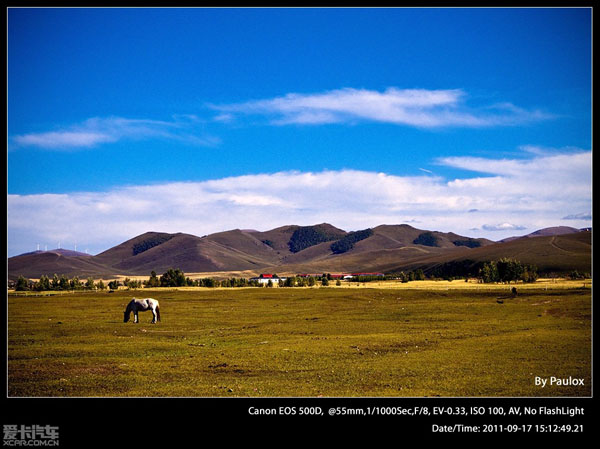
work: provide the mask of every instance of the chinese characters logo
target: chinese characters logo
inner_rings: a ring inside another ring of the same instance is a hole
[[[3,446],[59,446],[59,434],[57,426],[43,425],[14,425],[11,424],[3,426]]]

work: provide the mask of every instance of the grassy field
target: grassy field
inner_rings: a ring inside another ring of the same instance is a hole
[[[8,296],[8,396],[260,397],[370,397],[591,396],[591,283],[551,283],[520,287],[517,298],[509,297],[507,286],[479,286],[457,281],[426,285],[417,283],[375,288],[368,284],[350,288],[289,288],[197,289],[76,293],[53,296]],[[162,322],[152,326],[150,312],[140,313],[140,324],[122,323],[124,306],[133,297],[154,297],[160,301]],[[535,386],[535,378],[584,378],[584,386]]]

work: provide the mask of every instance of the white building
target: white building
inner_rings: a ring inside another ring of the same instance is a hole
[[[267,284],[270,280],[274,286],[277,286],[280,281],[285,282],[287,278],[281,277],[271,274],[262,274],[258,277],[256,277],[250,278],[250,281],[255,281],[261,284]]]

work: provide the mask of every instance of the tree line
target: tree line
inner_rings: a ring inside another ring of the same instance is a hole
[[[103,290],[107,288],[113,288],[115,281],[109,282],[107,287],[101,279],[97,283],[92,277],[88,278],[85,282],[81,280],[77,276],[70,278],[64,275],[59,276],[55,274],[51,279],[45,275],[41,276],[39,280],[35,282],[28,279],[20,275],[16,282],[15,287],[15,291],[48,291],[53,290],[57,291],[64,290],[93,290],[98,289]]]
[[[219,280],[214,278],[208,278],[192,279],[188,277],[179,269],[170,269],[159,278],[153,270],[148,281],[143,281],[143,286],[148,287],[207,287],[211,288],[218,287],[273,287],[276,285],[279,287],[309,287],[319,285],[328,286],[332,278],[331,273],[323,273],[322,276],[312,276],[308,277],[294,276],[287,277],[283,279],[273,275],[273,279],[269,279],[266,284],[253,279],[239,278],[231,277],[233,278]],[[341,281],[338,279],[335,285],[341,285]]]
[[[494,283],[501,282],[506,283],[522,281],[527,283],[536,281],[539,277],[536,265],[526,264],[514,259],[508,258],[502,258],[494,261],[484,261],[476,262],[472,260],[465,260],[449,262],[438,265],[429,269],[428,273],[431,278],[441,278],[445,280],[450,280],[460,278],[472,278],[484,283]]]
[[[479,279],[485,283],[493,283],[500,282],[507,283],[521,281],[528,283],[534,282],[538,279],[537,267],[533,265],[525,264],[513,259],[503,258],[501,260],[484,263],[484,264],[479,273]]]
[[[126,277],[123,281],[113,280],[105,284],[103,280],[95,281],[91,276],[84,281],[77,277],[69,278],[64,275],[42,276],[35,282],[20,275],[15,284],[15,291],[84,290],[115,290],[122,286],[129,288],[162,287],[274,287],[276,282],[278,287],[311,287],[317,285],[328,286],[333,279],[330,273],[324,273],[320,276],[291,276],[284,279],[275,278],[264,284],[256,280],[241,278],[218,279],[210,278],[192,279],[179,269],[170,269],[159,276],[153,270],[147,280],[133,280]],[[384,276],[361,275],[352,277],[351,282],[365,282],[387,280],[398,280],[405,282],[429,279],[441,279],[450,280],[458,278],[473,278],[485,283],[535,282],[539,276],[535,265],[525,264],[515,259],[503,258],[495,261],[479,262],[468,260],[444,263],[425,271],[421,268],[410,271],[388,274]],[[590,274],[573,270],[566,277],[572,279],[590,278]],[[341,280],[337,278],[335,285],[341,285]]]
[[[117,290],[120,286],[132,289],[151,287],[207,287],[211,288],[222,287],[274,287],[276,282],[279,287],[307,286],[322,285],[327,286],[332,279],[331,274],[325,273],[320,277],[288,277],[284,280],[276,278],[265,284],[257,280],[242,278],[217,279],[208,277],[196,279],[190,279],[182,270],[171,268],[159,277],[153,270],[147,280],[133,280],[126,277],[123,281],[113,280],[106,284],[101,280],[96,281],[90,277],[84,282],[77,277],[69,278],[65,275],[59,276],[55,274],[51,279],[44,275],[37,281],[32,281],[20,275],[15,285],[15,291],[50,291],[79,290]],[[335,285],[341,285],[340,279]]]

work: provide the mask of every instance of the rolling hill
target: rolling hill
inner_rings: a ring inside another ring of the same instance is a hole
[[[576,228],[564,226],[560,226],[556,227],[550,227],[541,229],[531,233],[524,236],[517,236],[506,238],[499,242],[506,242],[522,238],[531,238],[545,236],[552,236],[570,234],[578,233],[582,230]]]
[[[395,272],[418,268],[431,271],[445,263],[462,263],[495,260],[504,257],[516,258],[524,263],[537,265],[540,272],[567,272],[575,269],[591,273],[591,231],[572,232],[561,228],[549,228],[523,237],[500,242],[448,233],[418,229],[408,225],[381,225],[371,229],[348,232],[326,223],[312,226],[289,225],[263,232],[237,229],[198,237],[190,234],[176,233],[147,232],[124,242],[95,256],[65,250],[39,251],[8,258],[8,278],[15,279],[20,275],[34,279],[44,275],[62,274],[81,277],[108,277],[117,275],[148,276],[152,270],[160,275],[170,268],[178,268],[187,273],[203,273],[233,271],[262,272],[276,272],[280,274],[369,271]]]
[[[84,254],[83,256],[77,255],[62,254],[55,251],[38,251],[14,257],[8,259],[8,279],[17,279],[20,274],[29,278],[38,278],[42,275],[64,274],[70,276],[78,276],[82,279],[91,276],[99,276],[105,274],[110,274],[111,270],[95,260],[94,256]]]
[[[575,270],[582,272],[591,273],[591,231],[582,231],[581,232],[555,235],[541,236],[534,238],[525,237],[504,242],[500,242],[460,253],[447,254],[430,257],[425,257],[406,262],[398,266],[398,268],[410,269],[421,268],[427,272],[445,263],[483,262],[505,258],[512,258],[529,265],[535,265],[540,273],[563,273]],[[382,270],[394,271],[394,265],[381,266]]]

